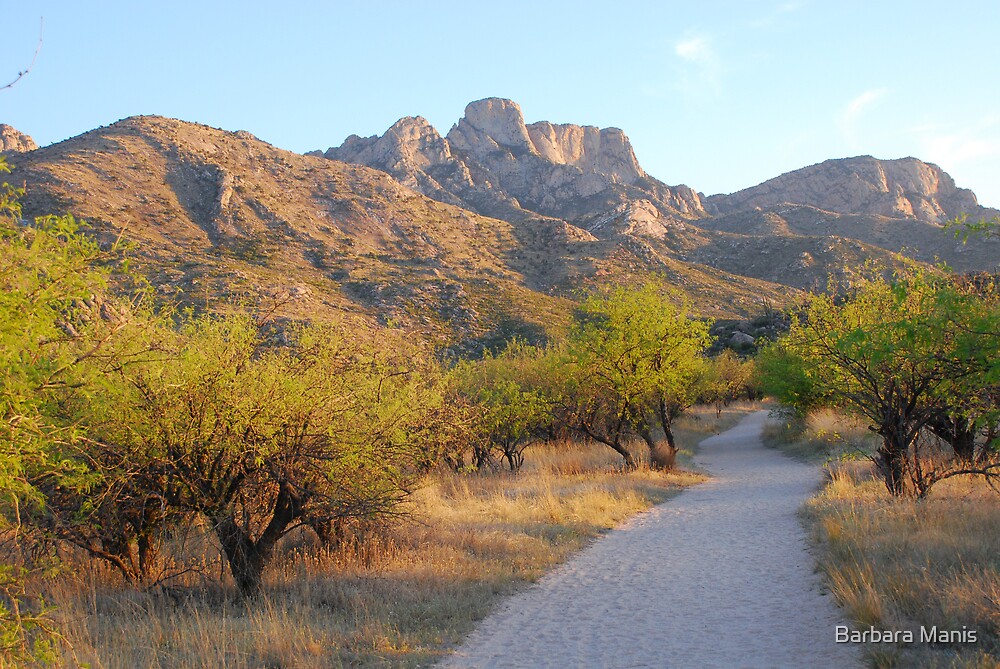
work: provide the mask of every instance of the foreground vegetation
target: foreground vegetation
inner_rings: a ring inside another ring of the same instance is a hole
[[[945,667],[986,669],[1000,667],[1000,553],[1000,495],[977,479],[953,478],[936,485],[932,494],[922,499],[892,497],[866,456],[879,448],[879,439],[856,420],[831,410],[819,410],[804,418],[779,413],[765,431],[765,441],[801,457],[829,461],[827,485],[805,506],[804,517],[817,539],[819,565],[832,592],[858,630],[912,630],[917,643],[868,643],[864,648],[873,667]],[[919,643],[921,630],[976,630],[976,643]]]
[[[749,364],[730,355],[708,360],[709,324],[689,316],[686,305],[661,283],[598,290],[580,300],[570,331],[536,347],[516,340],[479,360],[457,360],[410,332],[345,317],[335,322],[280,322],[261,304],[231,304],[227,313],[197,313],[160,300],[130,268],[122,241],[100,246],[69,216],[22,221],[18,201],[22,191],[5,183],[0,189],[0,521],[7,540],[0,579],[0,659],[8,664],[56,663],[65,635],[36,586],[69,564],[89,574],[108,569],[138,594],[167,585],[228,598],[230,586],[251,611],[265,605],[267,576],[297,564],[288,542],[320,547],[328,556],[347,549],[377,556],[392,549],[380,544],[382,533],[408,513],[421,487],[444,476],[473,477],[523,469],[526,452],[547,443],[602,444],[620,458],[619,477],[647,468],[668,473],[677,459],[676,421],[698,400],[714,401],[717,411],[748,388]]]
[[[1000,295],[994,277],[958,277],[915,270],[900,272],[890,279],[871,267],[869,276],[847,286],[831,286],[826,294],[814,295],[793,319],[789,333],[757,357],[765,390],[802,415],[821,406],[839,408],[865,421],[882,440],[871,459],[886,487],[893,496],[926,496],[937,482],[958,476],[975,477],[994,483],[1000,478]]]
[[[58,607],[53,615],[69,641],[62,658],[68,663],[88,662],[96,669],[147,667],[191,668],[208,666],[251,667],[424,666],[447,653],[502,598],[535,579],[626,517],[664,500],[684,486],[703,480],[699,474],[649,469],[642,446],[635,451],[640,467],[623,474],[617,454],[599,444],[563,443],[530,447],[520,474],[490,470],[473,475],[443,471],[435,472],[407,503],[408,520],[390,529],[356,527],[336,549],[324,549],[306,533],[290,537],[281,549],[286,555],[267,575],[262,596],[251,606],[237,598],[228,579],[217,579],[224,566],[210,532],[174,538],[190,552],[201,551],[205,560],[195,570],[147,591],[124,587],[120,577],[75,553],[67,555],[60,575],[42,584],[49,601]],[[682,459],[698,441],[729,426],[753,406],[727,408],[717,420],[714,408],[700,407],[678,420],[676,435]]]

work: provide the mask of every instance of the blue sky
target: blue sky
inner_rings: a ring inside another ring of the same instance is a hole
[[[299,152],[336,145],[350,134],[379,134],[403,115],[423,115],[444,135],[470,101],[490,96],[508,97],[520,103],[528,122],[543,120],[623,128],[647,172],[670,184],[685,183],[705,193],[731,192],[824,159],[869,154],[882,158],[914,156],[940,165],[986,204],[1000,207],[1000,55],[995,46],[1000,24],[1000,2],[853,1],[691,2],[413,2],[189,1],[154,2],[37,0],[28,3],[0,0],[6,36],[0,45],[0,73],[5,83],[30,61],[44,16],[44,43],[33,71],[10,90],[0,91],[0,118],[47,145],[134,114],[159,114],[233,130],[244,129],[277,146]]]

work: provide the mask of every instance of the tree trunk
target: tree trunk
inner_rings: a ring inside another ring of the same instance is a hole
[[[899,439],[894,436],[883,436],[883,444],[878,450],[875,459],[876,466],[889,492],[894,496],[901,496],[905,491],[905,458],[908,445],[904,446],[898,443]]]
[[[258,539],[254,540],[250,534],[249,528],[237,522],[234,511],[229,509],[213,518],[216,534],[225,553],[237,588],[244,599],[251,599],[259,595],[264,569],[270,560],[275,546],[293,520],[301,515],[301,504],[297,496],[289,486],[281,484],[276,495],[270,520]]]
[[[652,434],[652,431],[647,425],[637,431],[646,444],[649,450],[649,459],[650,467],[656,470],[667,471],[672,469],[674,465],[676,457],[676,450],[670,442],[670,438],[665,442],[655,440]]]
[[[235,583],[240,594],[245,599],[252,599],[260,593],[263,571],[271,552],[252,540],[249,534],[231,516],[215,523],[215,530],[230,567]]]
[[[574,428],[579,432],[594,440],[606,445],[623,457],[624,463],[626,470],[634,470],[638,468],[638,464],[635,459],[626,447],[621,442],[622,427],[620,422],[618,429],[614,432],[612,437],[606,437],[590,428],[586,423],[578,423]]]
[[[329,549],[335,548],[342,544],[345,534],[345,523],[343,519],[338,518],[336,519],[326,519],[319,521],[310,522],[309,525],[315,532],[322,546]]]
[[[626,470],[631,471],[638,469],[638,463],[630,452],[624,446],[620,446],[614,449],[620,453],[623,457]]]
[[[668,407],[665,401],[661,398],[658,409],[660,423],[671,452],[676,453],[677,449],[674,435],[672,431],[672,421],[680,414],[680,410],[675,410]]]
[[[648,425],[645,425],[637,429],[637,432],[646,444],[651,454],[656,448],[657,444]]]
[[[962,461],[968,463],[973,461],[975,454],[976,430],[966,418],[957,418],[953,416],[941,414],[934,417],[926,423],[931,432],[951,446],[957,458]]]
[[[638,468],[638,463],[630,452],[617,438],[612,440],[602,438],[594,435],[589,435],[593,438],[609,447],[623,457],[625,469],[630,471]]]

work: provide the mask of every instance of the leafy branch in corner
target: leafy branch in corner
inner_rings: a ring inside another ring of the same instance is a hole
[[[956,238],[961,239],[965,245],[971,237],[977,237],[985,239],[992,237],[1000,237],[1000,214],[991,219],[983,218],[977,221],[970,221],[967,214],[962,214],[946,223],[945,229],[952,231]]]

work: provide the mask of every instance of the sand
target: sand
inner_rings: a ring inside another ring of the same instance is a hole
[[[862,663],[858,647],[835,643],[835,625],[846,623],[833,601],[824,591],[796,511],[820,484],[819,467],[801,463],[763,446],[759,437],[767,412],[751,414],[730,430],[703,442],[695,462],[714,478],[630,520],[524,591],[508,600],[480,626],[442,667],[544,667],[795,668],[857,667]]]

